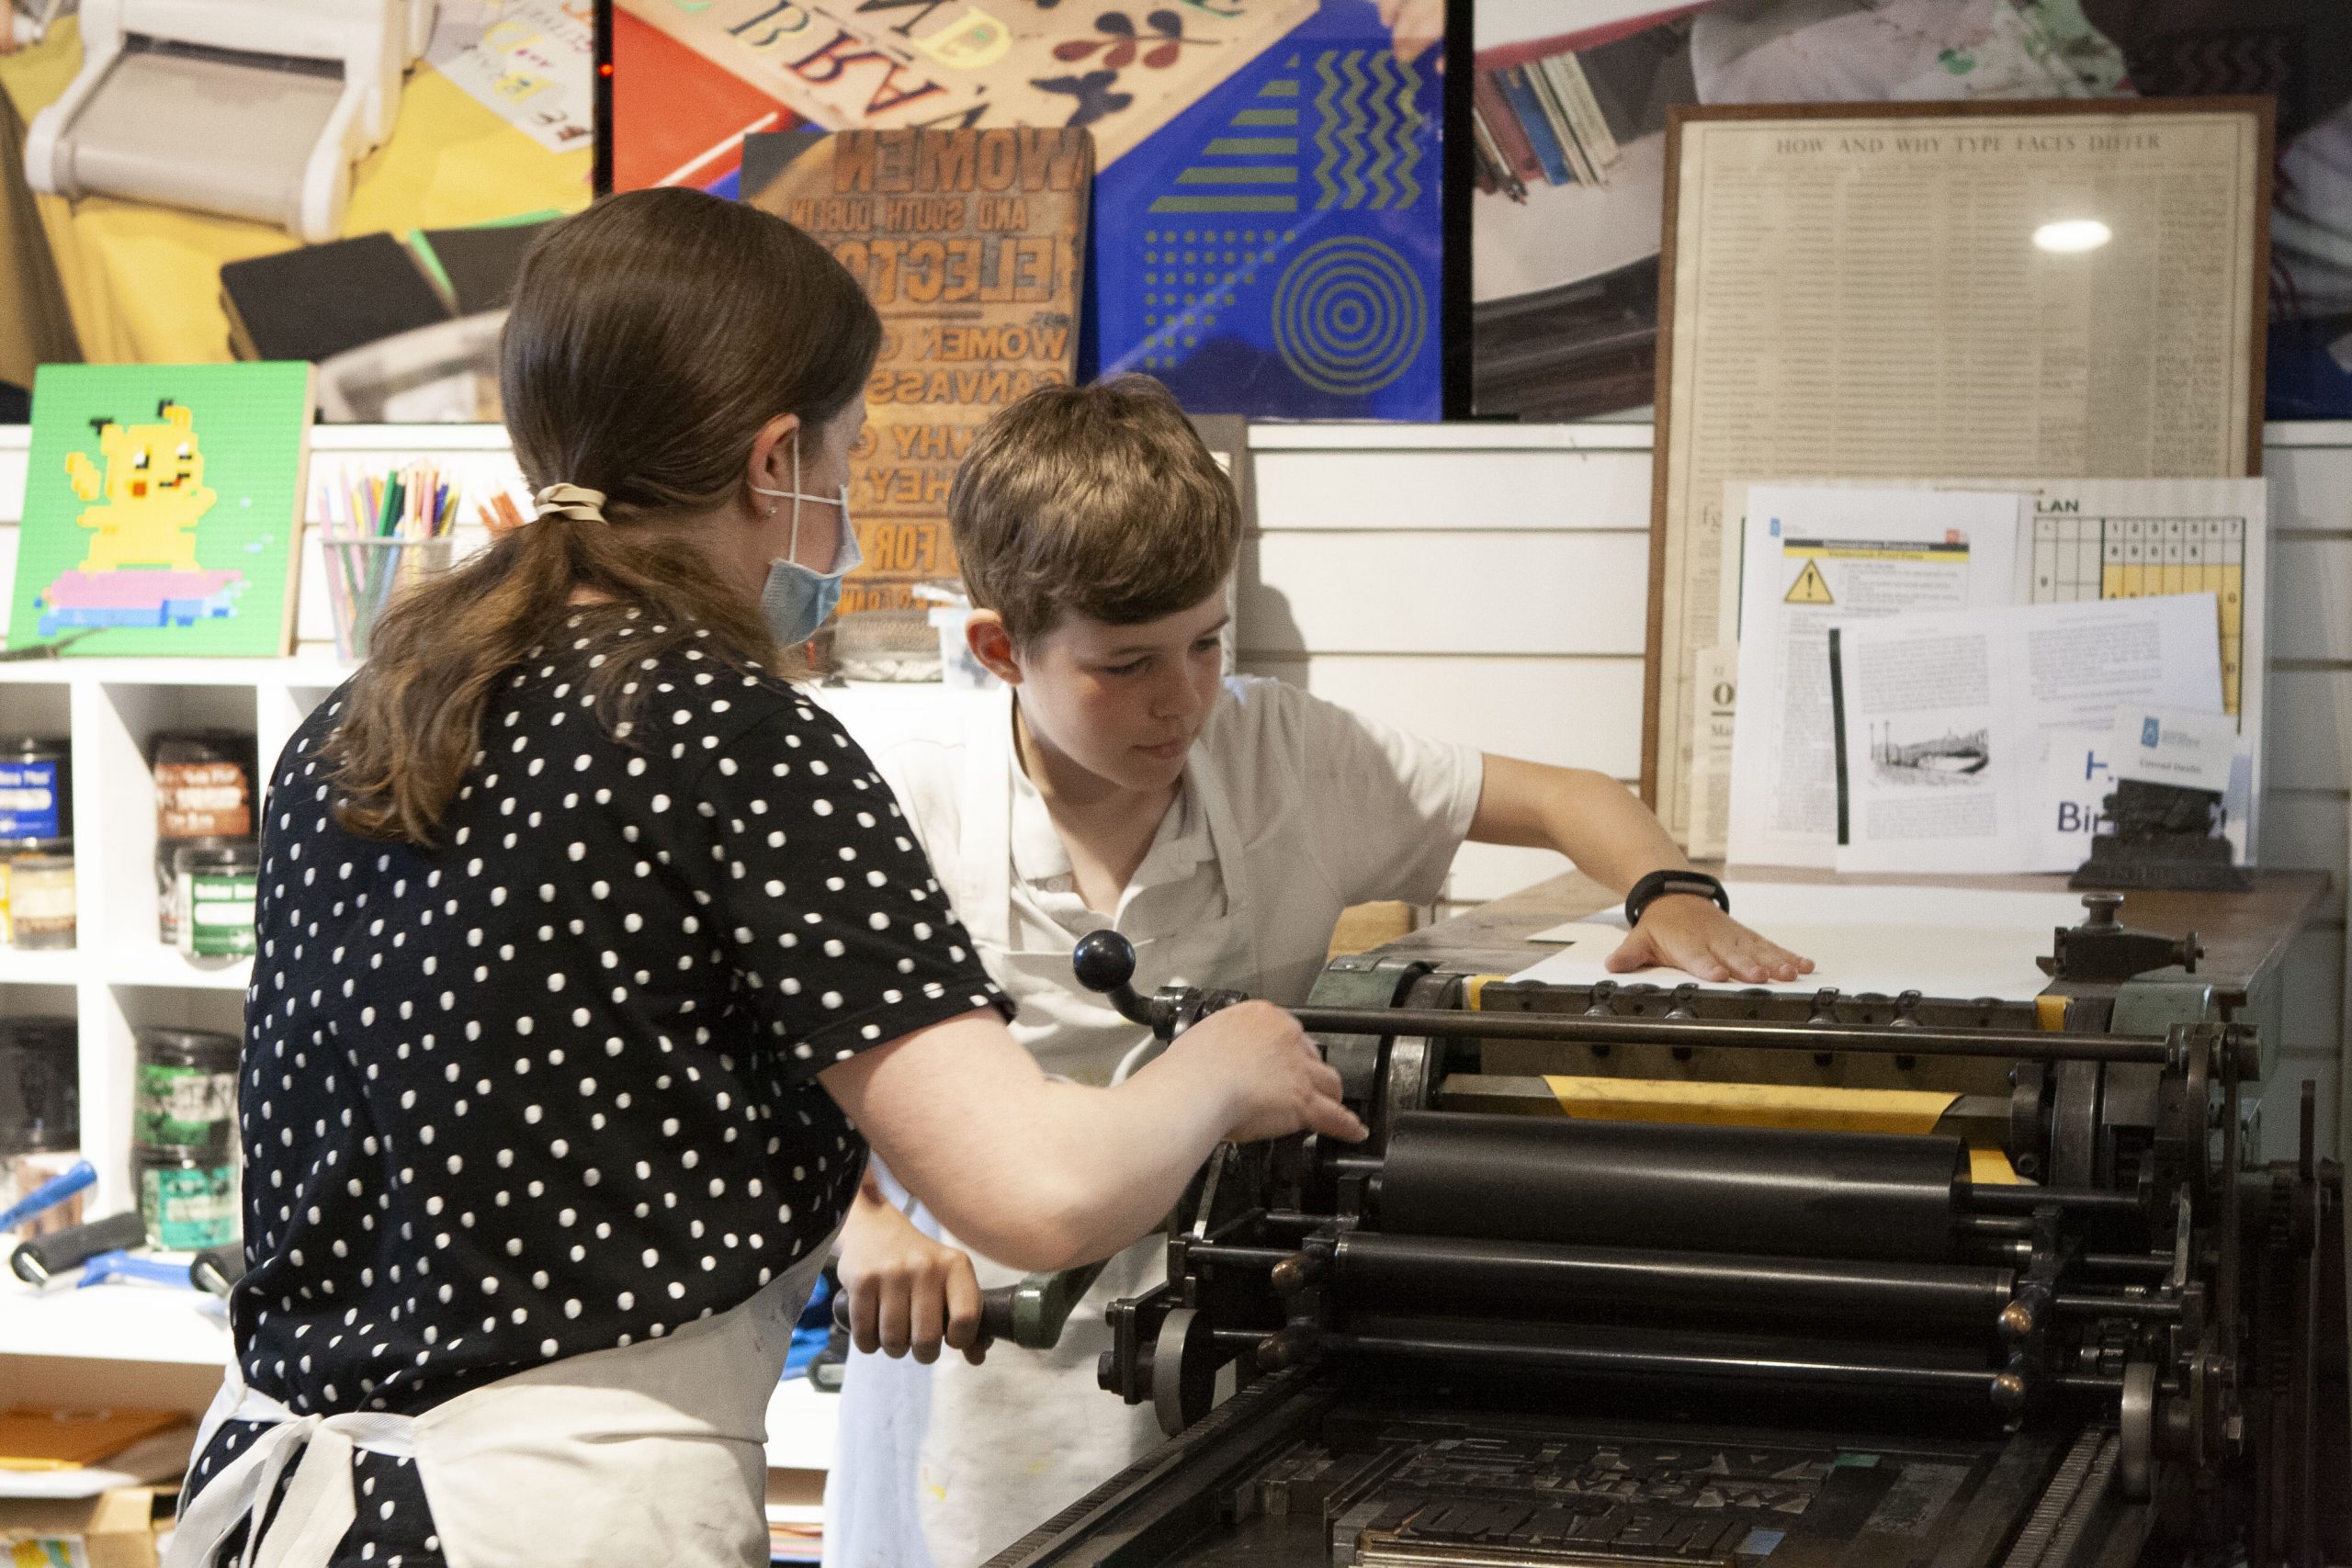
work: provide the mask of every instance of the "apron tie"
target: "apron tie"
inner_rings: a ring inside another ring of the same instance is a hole
[[[240,1521],[248,1522],[247,1539],[238,1568],[325,1568],[356,1516],[352,1468],[358,1450],[413,1458],[415,1418],[381,1413],[295,1416],[278,1401],[246,1387],[226,1418],[267,1424],[267,1429],[195,1498],[180,1517],[170,1556],[174,1564],[209,1564]],[[283,1503],[263,1529],[279,1484],[290,1468],[293,1475]]]

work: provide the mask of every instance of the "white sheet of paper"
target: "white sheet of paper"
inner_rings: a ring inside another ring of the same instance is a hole
[[[1838,868],[1843,871],[1991,873],[2072,869],[2080,857],[2049,861],[2055,848],[2043,829],[2079,804],[2070,784],[2061,795],[2057,757],[2073,755],[2086,734],[2111,731],[2120,707],[2146,703],[2219,713],[2222,689],[2216,601],[2211,593],[2028,605],[1838,625],[1836,659],[1844,744]]]
[[[1837,858],[1837,791],[1834,726],[1827,681],[1826,632],[1832,623],[2006,604],[2018,597],[2018,544],[2030,515],[2029,499],[2018,493],[1756,485],[1747,486],[1736,713],[1734,723],[1728,857],[1750,864],[1829,866]]]
[[[586,150],[594,145],[594,22],[587,9],[560,0],[503,0],[500,5],[462,9],[444,3],[426,55],[427,62],[471,97],[551,152]]]
[[[190,1459],[197,1429],[193,1423],[171,1428],[142,1439],[100,1463],[70,1469],[44,1471],[0,1471],[0,1498],[71,1499],[92,1497],[118,1488],[148,1483],[183,1473]]]
[[[1770,991],[1809,994],[1829,985],[1849,994],[1917,989],[1929,996],[2028,1000],[2049,983],[2033,961],[2050,952],[2054,928],[2078,923],[2084,909],[2078,895],[1900,885],[1793,884],[1741,881],[1726,885],[1734,909],[1744,923],[1816,963],[1816,971],[1793,982],[1770,984]],[[1622,914],[1555,927],[1529,940],[1560,944],[1560,950],[1511,978],[1587,986],[1604,980],[1676,984],[1686,976],[1664,968],[1612,976],[1603,964],[1626,934]]]

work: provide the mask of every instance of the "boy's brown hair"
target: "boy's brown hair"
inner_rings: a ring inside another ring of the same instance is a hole
[[[1167,389],[1150,377],[1130,375],[1082,388],[1045,387],[1002,411],[981,430],[955,479],[947,501],[955,547],[975,604],[998,612],[1015,644],[1028,643],[1073,611],[1113,625],[1133,625],[1187,609],[1212,595],[1233,570],[1239,546],[1240,518],[1236,491]]]

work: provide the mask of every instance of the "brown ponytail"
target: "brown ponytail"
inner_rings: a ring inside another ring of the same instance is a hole
[[[790,412],[810,428],[838,415],[860,392],[880,344],[880,321],[853,277],[817,243],[775,216],[692,191],[663,187],[616,196],[556,227],[526,257],[502,343],[501,391],[516,457],[533,491],[561,482],[604,492],[603,518],[547,514],[511,532],[469,562],[408,593],[384,615],[326,751],[340,793],[336,817],[352,832],[426,845],[476,756],[481,716],[494,682],[558,633],[571,615],[629,615],[635,657],[659,657],[689,643],[739,666],[774,655],[754,596],[722,580],[697,548],[662,518],[720,506],[739,492],[752,443],[766,422]],[[589,678],[599,715],[609,727],[629,718],[637,703],[620,691],[632,661],[610,660]],[[610,608],[574,611],[582,592]]]

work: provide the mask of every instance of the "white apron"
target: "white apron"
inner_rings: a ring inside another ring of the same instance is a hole
[[[1069,1320],[1057,1347],[1049,1354],[1001,1346],[977,1369],[949,1350],[933,1366],[854,1353],[844,1372],[839,1443],[827,1493],[824,1568],[973,1568],[1148,1451],[1163,1438],[1149,1405],[1129,1406],[1097,1385],[1097,1359],[1114,1344],[1104,1308],[1165,1280],[1165,1237],[1151,1235],[1112,1258]],[[1069,943],[1037,951],[1012,947],[1012,726],[1008,702],[978,702],[966,749],[956,863],[936,868],[989,974],[1018,1004],[1014,1032],[1049,1071],[1102,1084],[1132,1071],[1148,1055],[1149,1035],[1073,981]],[[1250,991],[1309,983],[1322,964],[1332,920],[1266,931],[1267,898],[1251,895],[1266,877],[1299,874],[1284,855],[1242,842],[1226,786],[1196,744],[1184,778],[1204,817],[1225,893],[1221,912],[1182,931],[1137,938],[1136,988],[1145,994],[1175,981]],[[972,1260],[982,1289],[1014,1283],[1023,1275],[976,1255]],[[910,1216],[925,1234],[956,1244],[919,1204]]]
[[[263,1507],[289,1467],[294,1478],[266,1534],[247,1543],[246,1568],[322,1568],[354,1519],[353,1454],[358,1450],[412,1459],[427,1496],[443,1554],[453,1568],[752,1568],[770,1561],[764,1511],[766,1407],[790,1347],[792,1327],[829,1250],[821,1247],[744,1303],[659,1338],[552,1361],[460,1394],[413,1417],[376,1412],[300,1416],[245,1385],[233,1360],[199,1433],[198,1452],[227,1418],[273,1423],[183,1510],[164,1568],[208,1568],[234,1529]]]

